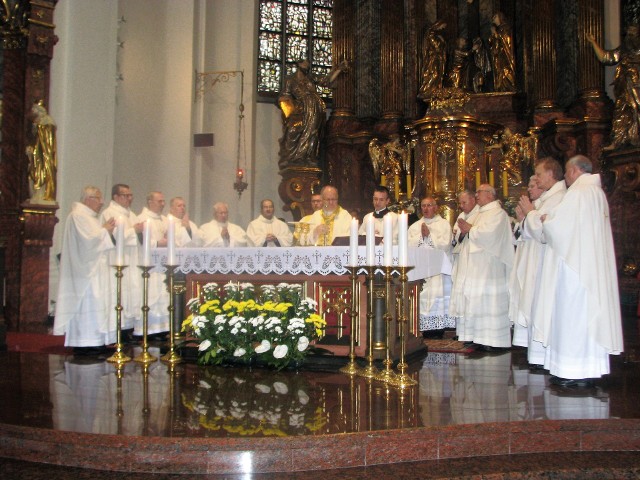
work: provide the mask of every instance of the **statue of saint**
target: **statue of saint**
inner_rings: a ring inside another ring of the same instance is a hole
[[[622,45],[613,50],[605,50],[597,44],[593,35],[587,33],[587,39],[592,46],[599,61],[606,65],[616,65],[615,75],[613,83],[615,98],[611,136],[611,143],[604,149],[614,149],[625,145],[640,146],[640,41],[638,25],[629,25],[626,29],[626,34]]]
[[[487,82],[486,80],[488,75],[491,70],[491,63],[489,56],[481,38],[479,37],[474,39],[472,47],[473,57],[473,72],[472,81],[473,91],[476,93],[480,93],[487,90]]]
[[[392,181],[396,175],[408,175],[411,171],[411,163],[413,143],[411,141],[407,141],[398,134],[392,134],[388,142],[382,143],[378,138],[373,138],[369,144],[369,153],[371,158],[374,174],[374,178],[377,183],[384,184],[383,177],[387,180]],[[392,192],[397,196],[401,192]]]
[[[467,90],[469,86],[470,51],[467,47],[467,41],[464,37],[459,37],[456,42],[456,48],[454,51],[451,65],[451,69],[448,76],[449,83],[451,87]]]
[[[446,42],[441,33],[446,27],[446,23],[438,19],[426,32],[422,41],[421,50],[419,61],[422,82],[418,94],[418,98],[425,99],[430,97],[432,91],[443,87],[447,57],[447,49]]]
[[[311,75],[309,61],[303,60],[297,63],[297,70],[285,80],[284,88],[278,99],[278,105],[281,109],[283,114],[283,136],[280,140],[279,164],[280,170],[292,166],[317,167],[318,163],[320,143],[325,122],[325,104],[318,91],[317,86],[330,86],[340,74],[348,69],[347,61],[343,61],[324,78],[316,79]]]
[[[32,187],[31,203],[55,203],[56,197],[57,152],[56,139],[56,126],[53,118],[47,113],[42,100],[32,106],[34,144],[26,147],[26,153],[29,159],[28,172]]]
[[[491,56],[494,79],[494,90],[497,92],[512,92],[516,90],[515,85],[515,66],[513,42],[512,38],[511,29],[506,20],[505,16],[502,12],[498,12],[492,17],[491,34],[488,40]]]

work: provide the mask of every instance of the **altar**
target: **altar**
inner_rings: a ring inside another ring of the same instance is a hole
[[[206,283],[213,282],[223,285],[229,282],[248,282],[257,286],[289,283],[301,285],[303,294],[318,302],[318,312],[327,322],[326,334],[317,344],[337,356],[348,356],[351,332],[350,315],[352,295],[356,296],[358,311],[354,334],[356,354],[362,357],[366,355],[367,337],[367,285],[365,281],[366,270],[362,268],[358,273],[359,288],[354,292],[349,274],[349,247],[308,247],[209,248],[188,248],[176,249],[176,273],[183,278],[173,290],[183,294],[178,302],[183,306],[189,299],[200,295],[200,290]],[[442,273],[451,274],[451,264],[448,257],[440,250],[412,247],[408,248],[408,264],[414,267],[408,272],[409,286],[409,333],[407,344],[407,353],[424,348],[418,328],[419,310],[419,294],[423,279]],[[375,253],[377,266],[374,290],[375,305],[373,323],[374,347],[374,358],[382,358],[386,350],[383,316],[385,312],[385,292],[383,280],[383,246],[376,246]],[[152,250],[151,257],[154,267],[152,271],[162,273],[167,260],[167,250],[162,248]],[[390,338],[396,339],[390,347],[394,358],[398,348],[394,321]],[[365,266],[365,247],[361,245],[358,249],[358,265]],[[393,248],[393,264],[398,265],[398,247]],[[396,288],[398,272],[392,267],[394,274],[393,293],[397,295]],[[183,319],[182,314],[176,319],[181,323]],[[391,312],[395,319],[396,311]]]

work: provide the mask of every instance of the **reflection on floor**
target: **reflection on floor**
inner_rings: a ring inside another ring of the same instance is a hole
[[[530,371],[527,367],[525,350],[516,348],[500,353],[430,353],[411,366],[411,375],[420,382],[416,388],[400,389],[359,377],[352,378],[335,371],[277,371],[247,367],[200,367],[194,364],[180,364],[173,369],[158,361],[145,368],[131,361],[119,372],[110,364],[100,360],[68,356],[2,352],[1,359],[0,424],[7,426],[35,427],[44,431],[62,431],[113,435],[194,439],[211,439],[305,437],[320,438],[325,435],[376,432],[489,423],[570,420],[640,419],[640,391],[639,350],[637,317],[625,319],[625,354],[612,358],[612,374],[598,381],[594,388],[566,389],[549,386],[549,374]],[[33,472],[28,478],[38,478],[38,466],[19,469],[20,462],[6,459],[2,471],[16,470]],[[411,471],[407,464],[384,466],[386,473]],[[377,467],[366,467],[361,474],[336,478],[367,478]],[[589,454],[573,454],[577,465],[588,463]],[[640,462],[633,455],[627,463],[630,469],[640,468]],[[640,450],[640,440],[638,436],[628,449]],[[57,478],[53,467],[44,478]],[[437,458],[442,458],[445,445],[440,444]],[[6,442],[4,431],[0,445],[14,445]],[[281,475],[254,478],[292,478]],[[484,457],[481,450],[468,456]],[[65,463],[58,457],[48,463]],[[510,454],[509,464],[518,461]],[[311,478],[300,473],[294,478]],[[505,453],[515,453],[512,446]],[[25,459],[18,455],[2,455]]]

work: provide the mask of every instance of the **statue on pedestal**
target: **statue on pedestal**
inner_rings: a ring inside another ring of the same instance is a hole
[[[285,80],[284,88],[278,99],[278,105],[281,109],[283,114],[283,136],[280,140],[279,165],[280,169],[297,166],[308,167],[317,167],[319,154],[320,142],[325,122],[325,104],[317,89],[317,86],[330,86],[340,74],[348,69],[347,61],[343,61],[324,78],[316,79],[312,76],[310,70],[311,66],[308,60],[302,60],[297,63],[297,70]]]
[[[418,98],[426,99],[431,96],[432,91],[443,88],[447,56],[447,49],[446,42],[441,33],[446,27],[446,23],[438,19],[426,32],[422,41],[421,50],[419,57],[419,62],[422,81],[418,94]]]
[[[494,72],[494,91],[499,92],[512,92],[516,90],[515,85],[515,67],[514,50],[511,29],[506,20],[505,16],[502,12],[498,12],[492,17],[491,34],[488,40],[491,56],[493,72]]]
[[[626,30],[625,40],[619,47],[613,50],[605,50],[597,44],[592,34],[587,34],[587,40],[592,46],[599,61],[606,65],[616,65],[615,77],[613,82],[615,98],[611,136],[611,143],[604,149],[611,150],[627,145],[640,146],[640,41],[638,25],[629,25]]]
[[[56,200],[57,147],[56,142],[56,125],[52,117],[48,115],[42,100],[32,106],[33,126],[33,144],[26,147],[26,154],[29,159],[28,173],[32,189],[30,203],[37,204],[55,204]]]

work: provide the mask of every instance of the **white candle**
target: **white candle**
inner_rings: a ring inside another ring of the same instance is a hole
[[[398,221],[398,238],[399,260],[399,265],[404,267],[408,266],[408,213],[400,213]]]
[[[124,266],[124,220],[122,216],[119,216],[116,221],[116,266]]]
[[[355,267],[358,265],[358,221],[356,218],[352,218],[350,226],[350,266]]]
[[[391,215],[385,215],[383,218],[383,241],[384,249],[383,247],[384,257],[384,266],[392,266],[393,260],[393,225]]]
[[[167,245],[167,265],[176,265],[175,250],[175,219],[172,215],[168,215]]]
[[[368,266],[375,266],[375,218],[371,215],[367,217],[366,230],[366,260]]]
[[[143,237],[143,251],[142,266],[151,266],[151,226],[150,219],[147,219],[144,224]]]

